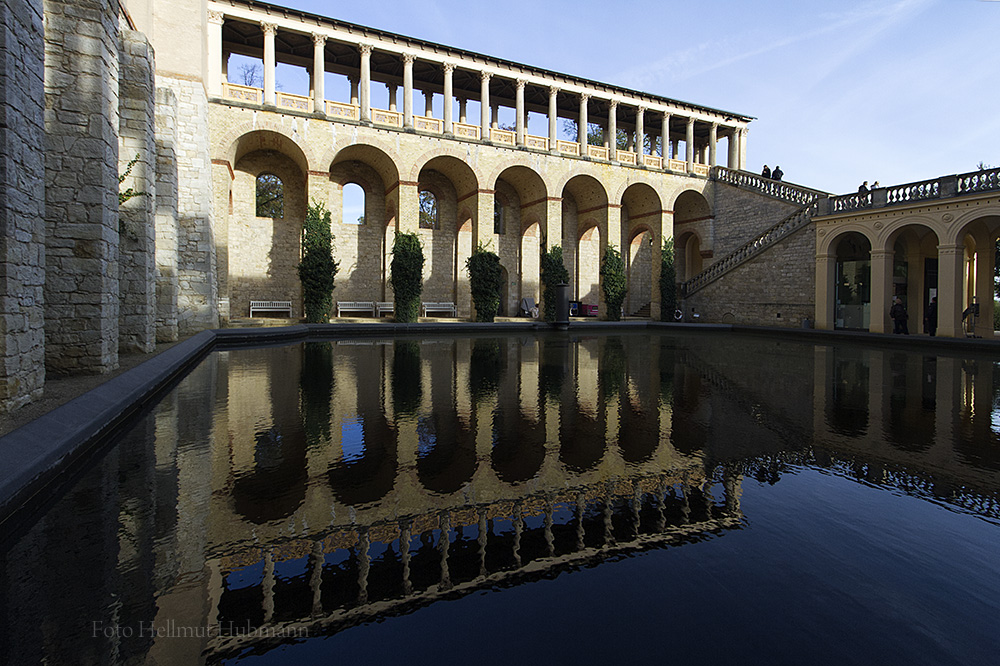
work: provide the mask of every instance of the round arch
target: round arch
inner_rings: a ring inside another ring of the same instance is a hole
[[[233,128],[222,136],[217,143],[218,150],[217,154],[235,168],[236,163],[246,154],[259,150],[269,150],[284,154],[294,161],[303,174],[307,174],[316,162],[309,147],[300,143],[296,133],[289,134],[283,127],[255,126],[250,123],[243,123]]]

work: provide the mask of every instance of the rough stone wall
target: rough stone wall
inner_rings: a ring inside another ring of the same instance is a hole
[[[178,340],[178,301],[179,295],[178,272],[178,214],[177,116],[178,108],[176,95],[172,89],[157,88],[155,95],[155,148],[156,152],[155,183],[155,282],[156,304],[156,342],[171,342]]]
[[[749,190],[741,189],[725,183],[716,182],[714,189],[715,196],[712,210],[715,222],[713,231],[714,239],[712,260],[718,260],[801,207],[797,204],[790,203]],[[703,238],[702,250],[708,245]],[[706,268],[712,261],[705,261]]]
[[[378,173],[372,167],[360,162],[351,161],[336,164],[331,170],[330,178],[336,187],[330,203],[335,250],[335,258],[340,264],[335,284],[334,301],[379,301],[386,300],[383,288],[383,256],[386,220],[386,187]],[[363,225],[343,221],[343,187],[349,183],[356,183],[365,191],[365,220]]]
[[[306,189],[305,176],[294,162],[286,156],[268,151],[255,151],[242,158],[235,167],[234,196],[234,210],[229,223],[229,280],[231,312],[238,316],[249,315],[249,300],[291,300],[293,304],[293,316],[303,317],[301,287],[297,271],[301,256],[301,233],[306,211]],[[266,173],[273,174],[282,181],[284,197],[283,218],[257,217],[255,201],[257,176]]]
[[[631,315],[652,301],[652,249],[649,241],[650,237],[649,232],[639,235],[632,244],[622,249],[626,254],[623,258],[626,263],[628,274],[628,292],[626,296],[625,309],[627,315]]]
[[[119,316],[120,351],[149,353],[155,349],[156,302],[155,285],[155,235],[154,214],[156,175],[156,148],[154,138],[154,117],[155,105],[153,52],[144,34],[122,27],[119,57],[119,171],[124,173],[130,161],[135,159],[130,176],[122,185],[144,194],[134,197],[119,206],[121,236],[120,241],[119,288],[121,296]]]
[[[118,0],[45,0],[45,130],[47,135],[45,184],[46,252],[45,306],[46,368],[55,373],[89,372],[104,373],[116,368],[118,363],[118,159]]]
[[[506,301],[501,304],[501,311],[506,316],[517,315],[519,302],[521,297],[517,278],[521,270],[520,262],[521,248],[520,230],[522,225],[521,210],[522,203],[516,189],[506,181],[498,180],[496,186],[496,195],[502,197],[504,204],[503,213],[504,221],[502,234],[492,234],[492,249],[498,254],[501,264],[507,271],[506,285],[503,291],[506,295]],[[459,272],[463,277],[468,274],[464,266],[459,266]]]
[[[423,272],[424,280],[421,301],[452,302],[456,301],[455,282],[455,255],[458,207],[456,191],[450,180],[438,171],[429,168],[420,174],[420,188],[428,188],[437,196],[439,221],[437,229],[419,229],[418,234],[422,243],[425,262]]]
[[[0,7],[0,413],[14,409],[41,396],[44,379],[44,312],[43,305],[45,248],[44,197],[44,33],[41,0],[6,0]]]
[[[813,320],[815,305],[815,233],[810,224],[774,245],[751,260],[740,265],[685,300],[685,312],[690,314],[692,307],[700,316],[700,322],[725,323],[799,328],[805,319]]]
[[[600,267],[600,237],[597,228],[590,228],[580,239],[577,252],[579,273],[578,278],[578,300],[582,303],[596,305],[604,298],[601,292],[599,271]]]

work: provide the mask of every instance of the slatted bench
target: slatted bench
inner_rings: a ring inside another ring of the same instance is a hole
[[[292,305],[291,301],[273,301],[251,300],[249,306],[249,317],[253,318],[256,312],[271,312],[269,313],[282,312],[287,313],[288,318],[292,318]]]
[[[375,317],[375,303],[370,301],[365,302],[359,301],[337,301],[337,316],[341,317],[343,311],[354,312],[366,312]]]
[[[423,315],[421,316],[427,317],[429,312],[448,313],[452,316],[457,316],[457,309],[455,303],[451,302],[423,302],[422,305]]]
[[[376,308],[376,317],[381,317],[385,314],[394,314],[394,302],[376,302],[375,306]]]

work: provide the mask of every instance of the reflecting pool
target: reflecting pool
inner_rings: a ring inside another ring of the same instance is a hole
[[[644,332],[613,336],[567,333],[503,337],[359,338],[212,353],[30,526],[0,545],[0,655],[12,664],[371,663],[598,663],[959,664],[992,663],[1000,646],[1000,500],[1000,361],[878,346],[814,344],[752,335]]]

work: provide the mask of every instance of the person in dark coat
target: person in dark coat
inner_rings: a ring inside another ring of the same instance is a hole
[[[894,323],[893,334],[903,334],[908,335],[907,317],[908,318],[906,309],[902,302],[901,298],[897,296],[889,312],[890,316]]]
[[[772,174],[772,179],[776,181],[781,181],[782,179],[783,173],[780,168],[780,166],[776,166]]]
[[[937,324],[937,301],[936,297],[933,297],[925,312],[924,319],[924,331],[931,336],[935,336]]]
[[[771,172],[770,168],[766,165],[765,164],[762,170],[761,176],[766,179],[770,179],[772,175]]]

